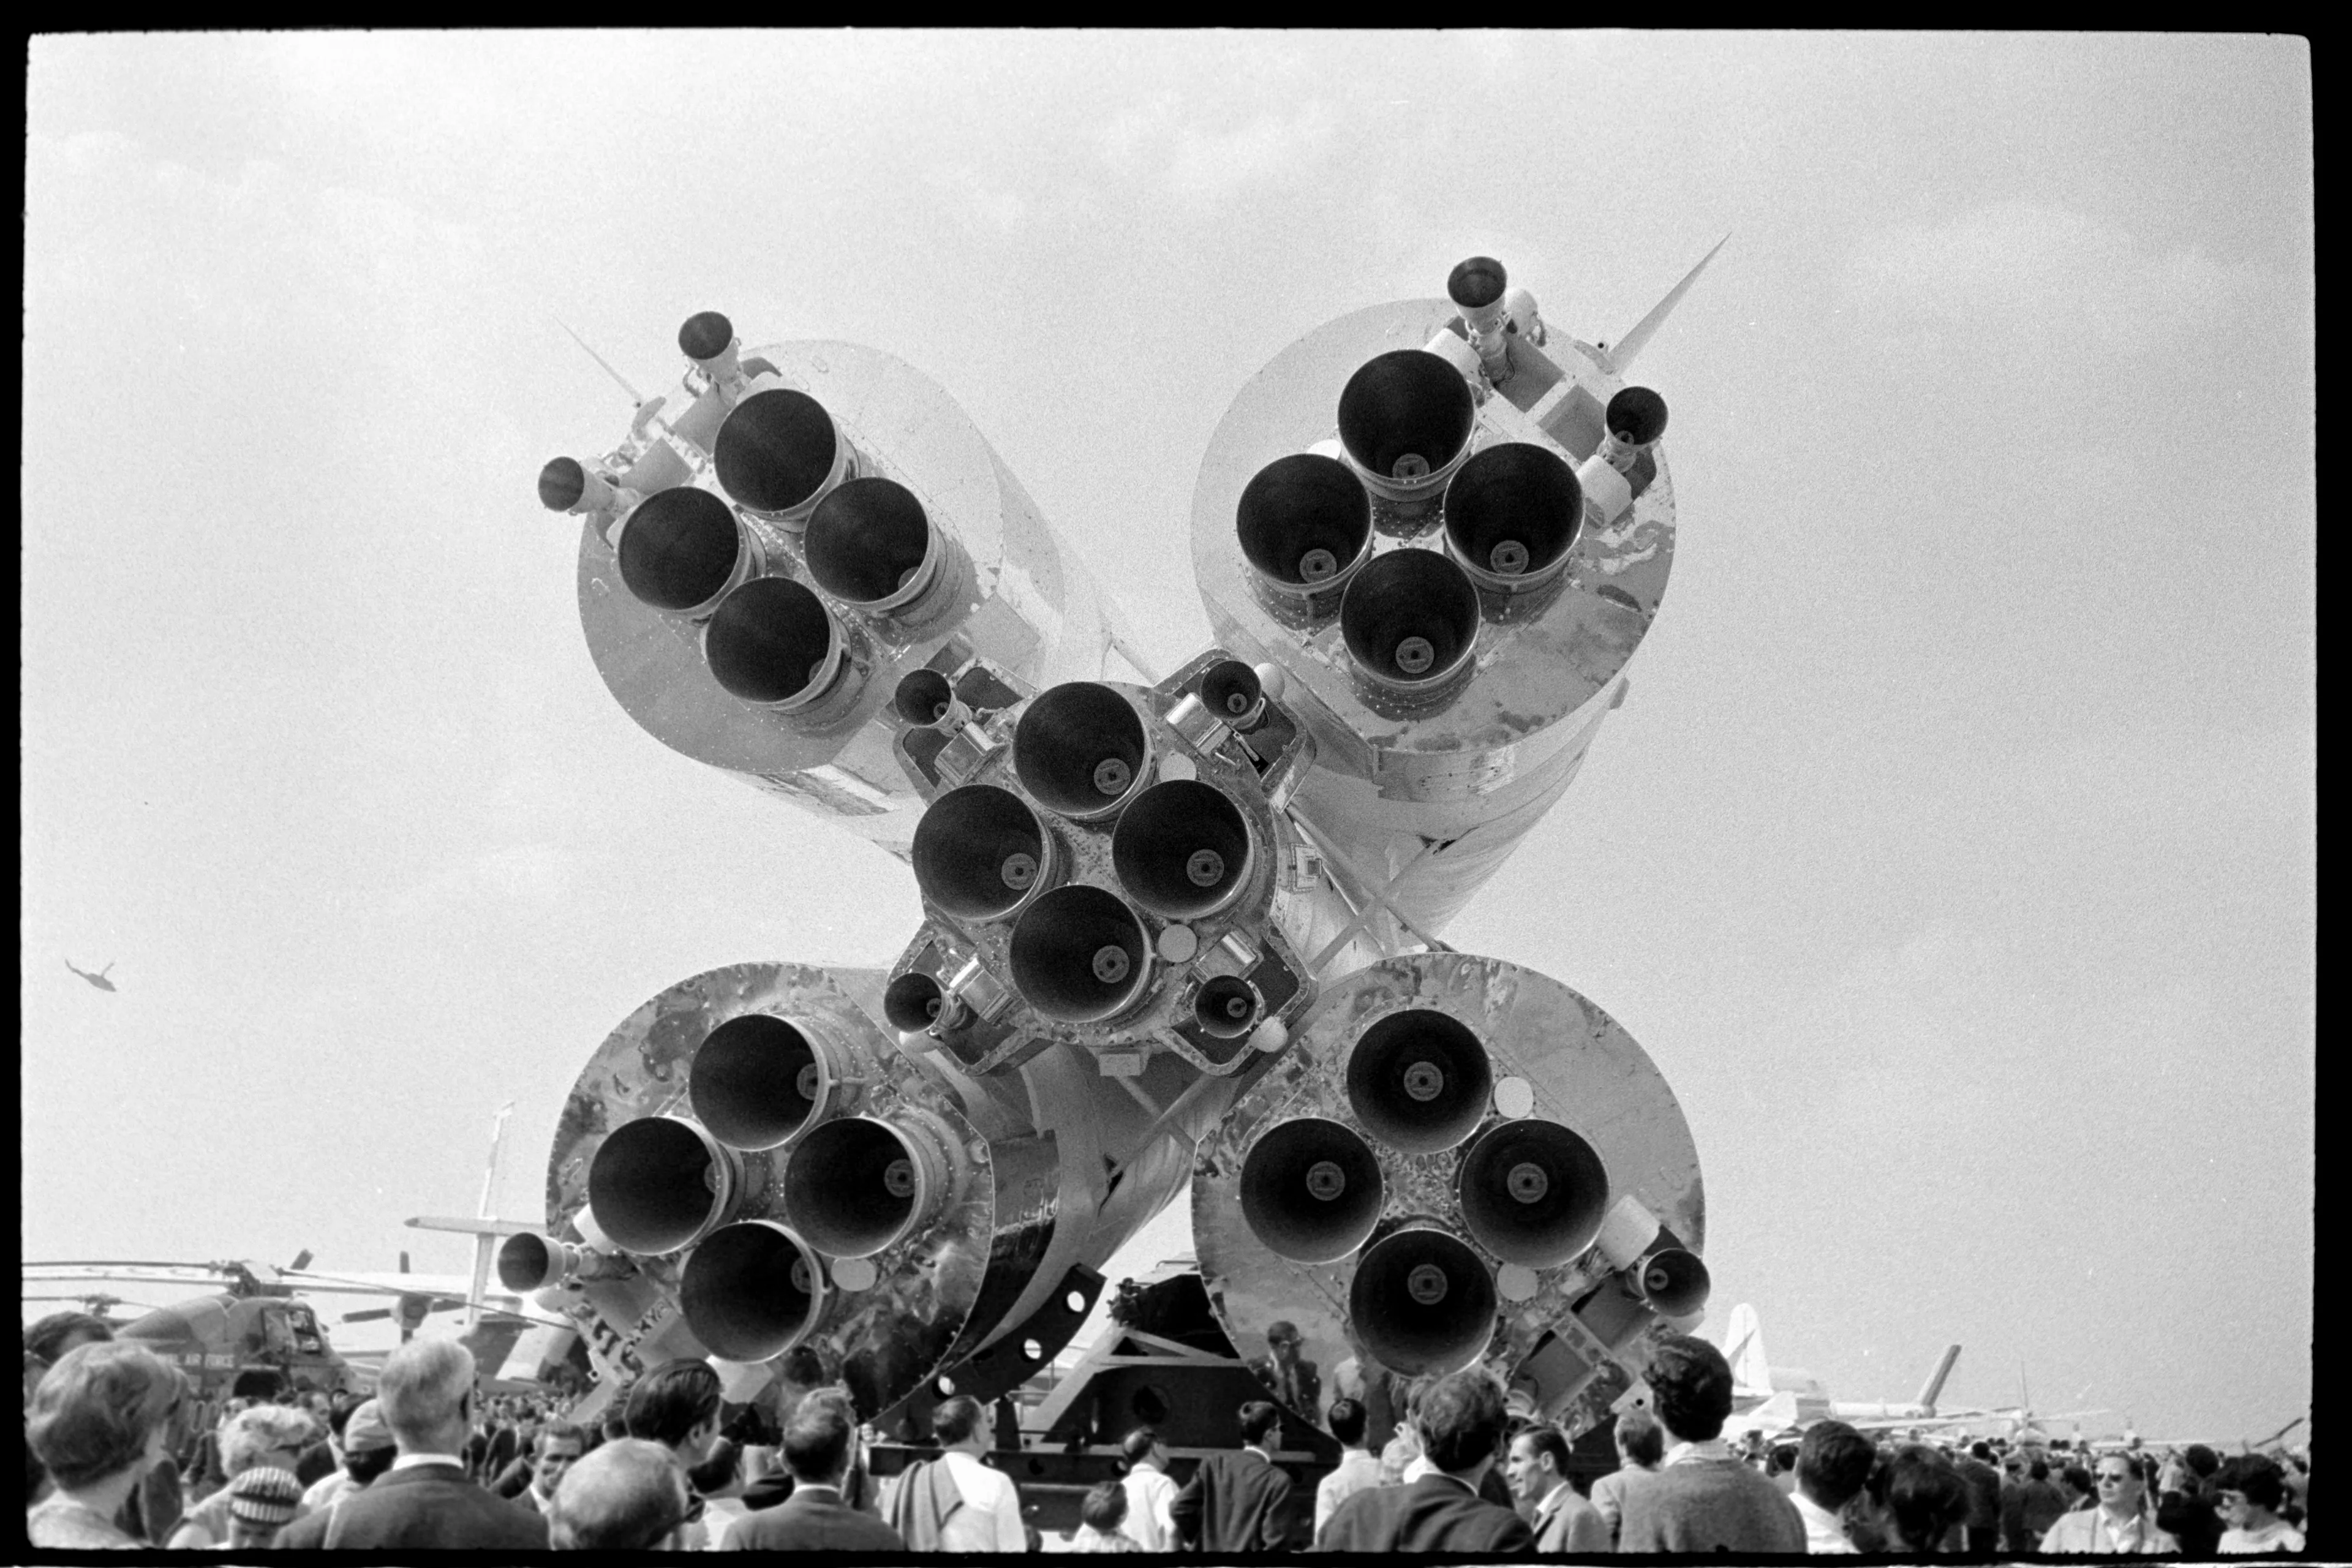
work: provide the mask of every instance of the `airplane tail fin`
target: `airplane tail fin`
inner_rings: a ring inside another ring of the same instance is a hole
[[[1941,1392],[1962,1348],[1958,1343],[1947,1346],[1919,1394],[1916,1403],[1931,1413],[1935,1410]]]
[[[1736,1387],[1769,1391],[1771,1386],[1769,1364],[1762,1343],[1759,1316],[1751,1304],[1740,1303],[1733,1310],[1726,1331],[1725,1357],[1731,1364]]]

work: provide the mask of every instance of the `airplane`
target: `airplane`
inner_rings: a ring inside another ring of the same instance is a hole
[[[2231,1447],[2228,1441],[2210,1438],[2171,1439],[2147,1437],[2137,1431],[2131,1419],[2126,1414],[2124,1433],[2118,1437],[2094,1439],[2090,1445],[2095,1451],[2129,1450],[2178,1451],[2200,1444],[2221,1452]],[[2261,1452],[2281,1444],[2287,1435],[2305,1424],[2309,1417],[2299,1415],[2259,1440],[2242,1437],[2235,1440],[2238,1450],[2249,1454]]]
[[[100,990],[114,994],[119,988],[107,977],[114,964],[114,961],[110,961],[100,971],[94,973],[82,970],[73,964],[70,960],[64,960],[68,969]]]
[[[215,1284],[215,1289],[151,1310],[115,1328],[116,1338],[142,1343],[184,1373],[199,1400],[226,1395],[268,1398],[284,1391],[369,1392],[374,1379],[332,1349],[310,1303],[297,1300],[289,1271],[247,1259],[199,1265],[128,1261],[24,1264],[26,1281],[55,1283],[77,1279],[133,1280],[162,1283]],[[79,1299],[121,1304],[120,1299],[95,1291]],[[27,1300],[60,1298],[28,1294]],[[295,1267],[310,1260],[305,1251]]]
[[[1914,1402],[1859,1402],[1833,1400],[1820,1381],[1802,1370],[1771,1367],[1766,1355],[1756,1309],[1745,1302],[1735,1308],[1727,1329],[1724,1351],[1734,1374],[1734,1426],[1773,1433],[1834,1418],[1864,1430],[1955,1425],[1990,1413],[1973,1410],[1938,1410],[1937,1400],[1961,1350],[1958,1344],[1946,1346]]]
[[[2069,1436],[2079,1436],[2081,1418],[2111,1413],[2104,1408],[2086,1408],[2052,1413],[2036,1412],[2032,1406],[2023,1363],[2020,1364],[2021,1402],[2013,1406],[1993,1407],[1977,1413],[1971,1422],[1991,1422],[2003,1424],[2003,1429],[1994,1435],[2006,1437],[2011,1443],[2026,1447],[2049,1447],[2053,1439],[2046,1424],[2063,1420],[2074,1423]],[[2088,1394],[2088,1385],[2076,1395],[2076,1402]]]

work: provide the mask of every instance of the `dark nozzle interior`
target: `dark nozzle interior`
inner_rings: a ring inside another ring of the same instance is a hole
[[[893,696],[894,710],[910,724],[929,725],[946,718],[951,708],[953,700],[952,689],[946,676],[936,669],[919,668],[909,673],[901,679]]]
[[[1028,898],[1049,868],[1044,827],[1029,806],[1011,792],[991,784],[969,784],[950,790],[932,802],[917,824],[910,851],[912,868],[922,894],[946,913],[965,920],[988,920],[1005,914]]]
[[[1113,866],[1120,882],[1140,905],[1169,919],[1192,920],[1213,911],[1229,900],[1249,869],[1252,837],[1237,806],[1220,790],[1197,780],[1171,780],[1150,786],[1127,807],[1112,837]]]
[[[901,1134],[885,1122],[860,1117],[825,1122],[809,1132],[785,1163],[782,1184],[785,1209],[796,1229],[819,1254],[863,1258],[888,1247],[903,1232],[915,1213],[921,1195],[914,1173],[920,1163]]]
[[[1583,517],[1583,495],[1574,470],[1556,452],[1532,443],[1510,442],[1483,449],[1467,460],[1448,483],[1444,518],[1449,541],[1458,556],[1477,569],[1507,576],[1538,574],[1564,558],[1576,541]]]
[[[715,440],[713,457],[719,485],[737,501],[758,511],[784,512],[808,502],[830,474],[836,456],[836,436],[830,417],[814,398],[792,388],[770,388],[740,401],[724,420]]]
[[[1256,572],[1291,588],[1313,588],[1341,578],[1358,561],[1371,532],[1370,498],[1360,480],[1344,463],[1320,454],[1300,453],[1280,458],[1257,472],[1244,489],[1236,509],[1236,534],[1246,559]]]
[[[1348,1059],[1344,1081],[1350,1106],[1369,1132],[1407,1153],[1435,1153],[1459,1144],[1486,1115],[1493,1080],[1486,1053],[1477,1037],[1457,1019],[1434,1010],[1411,1009],[1381,1019],[1362,1032]]]
[[[1707,1268],[1696,1255],[1683,1248],[1665,1247],[1642,1260],[1637,1276],[1638,1288],[1644,1300],[1664,1317],[1679,1317],[1702,1310],[1710,1293],[1711,1282]]]
[[[696,1051],[688,1074],[689,1099],[696,1114],[713,1137],[730,1147],[745,1150],[772,1149],[800,1131],[816,1107],[824,1073],[814,1044],[794,1025],[771,1015],[754,1014],[730,1019],[713,1029]]]
[[[863,605],[887,599],[906,586],[923,565],[930,548],[930,526],[919,500],[904,486],[882,477],[846,480],[827,494],[810,516],[803,541],[809,572],[822,589],[846,602]]]
[[[699,362],[710,360],[724,353],[734,339],[734,330],[727,316],[716,311],[703,311],[691,316],[681,325],[677,340],[680,350],[689,359]]]
[[[1599,1233],[1608,1204],[1607,1173],[1598,1154],[1583,1138],[1559,1123],[1527,1120],[1504,1122],[1480,1136],[1465,1156],[1456,1176],[1465,1227],[1472,1237],[1502,1260],[1536,1269],[1565,1264],[1590,1247]]]
[[[802,695],[821,673],[835,645],[835,633],[830,611],[812,590],[791,579],[769,576],[741,584],[723,599],[710,619],[704,639],[706,658],[714,678],[730,693],[748,702],[775,702]]]
[[[1458,565],[1433,551],[1407,548],[1375,556],[1350,582],[1342,599],[1340,620],[1343,639],[1354,660],[1377,678],[1394,683],[1430,682],[1450,672],[1472,653],[1480,619],[1476,588]]]
[[[639,602],[667,611],[688,611],[708,603],[723,590],[736,568],[742,545],[738,521],[728,503],[707,490],[682,485],[650,495],[630,512],[621,532],[616,554],[624,584]]]
[[[647,1117],[622,1124],[606,1136],[591,1162],[588,1178],[589,1203],[600,1226],[616,1245],[628,1252],[663,1254],[686,1245],[714,1215],[721,1202],[714,1189],[713,1152],[692,1126],[667,1117]]]
[[[1013,746],[1014,770],[1023,786],[1050,809],[1070,815],[1096,815],[1117,803],[1141,774],[1148,756],[1148,740],[1142,721],[1126,697],[1112,688],[1094,682],[1071,682],[1049,689],[1031,700],[1015,727]]]
[[[1457,264],[1449,274],[1447,290],[1449,298],[1457,308],[1466,311],[1491,306],[1502,298],[1507,284],[1507,272],[1502,263],[1491,258],[1475,256]]]
[[[1410,1228],[1387,1236],[1365,1251],[1349,1287],[1349,1313],[1365,1350],[1384,1367],[1412,1376],[1447,1373],[1467,1366],[1486,1351],[1496,1329],[1496,1292],[1486,1268],[1465,1243],[1433,1229]]]
[[[1647,387],[1626,386],[1612,397],[1606,408],[1605,420],[1608,429],[1622,442],[1635,446],[1648,446],[1661,437],[1667,424],[1667,407],[1662,396]]]
[[[1045,893],[1022,914],[1013,929],[1008,952],[1012,976],[1022,995],[1041,1014],[1063,1022],[1091,1023],[1114,1016],[1130,1005],[1149,977],[1149,950],[1142,923],[1123,901],[1100,887],[1075,883]]]
[[[1339,432],[1344,447],[1367,472],[1382,479],[1393,478],[1399,459],[1417,456],[1426,466],[1424,472],[1434,472],[1451,461],[1469,437],[1476,416],[1473,395],[1462,374],[1446,360],[1419,348],[1387,352],[1366,363],[1352,375],[1343,390],[1339,407]]]
[[[1204,671],[1200,681],[1200,693],[1202,702],[1216,718],[1228,724],[1243,728],[1264,697],[1262,684],[1253,667],[1237,660],[1228,659],[1216,663]]]
[[[542,467],[538,479],[539,500],[545,508],[555,512],[567,512],[580,501],[585,488],[585,469],[577,460],[568,457],[559,457],[550,460]]]
[[[1277,1125],[1256,1141],[1244,1158],[1239,1182],[1242,1213],[1252,1232],[1271,1251],[1294,1261],[1319,1265],[1342,1259],[1364,1243],[1381,1215],[1384,1191],[1378,1159],[1360,1136],[1339,1123],[1318,1118],[1299,1118]]]
[[[707,1238],[688,1259],[680,1281],[681,1307],[688,1326],[711,1354],[751,1363],[771,1359],[798,1341],[814,1318],[821,1263],[781,1227],[761,1221],[725,1226]]]
[[[1235,975],[1223,975],[1206,980],[1196,994],[1193,1010],[1195,1023],[1206,1033],[1220,1039],[1236,1039],[1255,1027],[1260,1004],[1255,991],[1247,982]]]
[[[886,989],[884,1002],[886,1018],[893,1028],[902,1033],[920,1033],[935,1024],[951,1005],[938,981],[926,973],[908,973],[896,977]]]
[[[508,1237],[500,1245],[497,1258],[497,1270],[501,1286],[509,1291],[529,1292],[552,1283],[558,1256],[546,1238],[530,1233]]]

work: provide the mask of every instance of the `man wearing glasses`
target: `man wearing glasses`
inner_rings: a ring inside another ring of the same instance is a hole
[[[2174,1538],[2158,1528],[2147,1510],[2145,1486],[2132,1458],[2120,1452],[2099,1456],[2093,1474],[2095,1506],[2063,1516],[2045,1534],[2039,1547],[2044,1553],[2093,1553],[2102,1555],[2137,1555],[2178,1552],[2179,1547]]]

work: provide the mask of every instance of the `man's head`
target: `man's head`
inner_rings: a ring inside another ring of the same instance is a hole
[[[1654,1413],[1667,1433],[1678,1441],[1703,1442],[1718,1436],[1732,1409],[1733,1380],[1727,1362],[1717,1348],[1691,1335],[1671,1335],[1658,1342],[1645,1379],[1651,1388]]]
[[[1267,1340],[1274,1361],[1279,1365],[1287,1365],[1297,1361],[1301,1341],[1300,1332],[1293,1322],[1278,1320],[1268,1326]]]
[[[231,1417],[221,1429],[219,1446],[223,1470],[232,1478],[250,1468],[271,1467],[291,1470],[316,1438],[310,1417],[298,1407],[273,1404],[256,1405]]]
[[[397,1442],[383,1415],[380,1401],[372,1398],[352,1407],[345,1418],[342,1439],[344,1470],[355,1483],[364,1488],[388,1470],[397,1454]]]
[[[1278,1407],[1268,1402],[1258,1400],[1249,1402],[1241,1406],[1237,1414],[1243,1442],[1250,1446],[1267,1447],[1271,1436],[1279,1427],[1280,1415]]]
[[[1664,1458],[1664,1432],[1655,1417],[1646,1409],[1637,1406],[1627,1409],[1619,1415],[1614,1431],[1614,1442],[1622,1463],[1648,1468],[1655,1468]]]
[[[782,1447],[787,1466],[797,1483],[840,1487],[849,1468],[856,1426],[847,1411],[835,1400],[813,1397],[803,1399],[785,1425]]]
[[[641,1376],[632,1390],[625,1411],[628,1436],[665,1445],[688,1465],[700,1461],[718,1429],[723,1388],[718,1373],[704,1361],[681,1357],[663,1363]]]
[[[932,1414],[933,1434],[943,1447],[973,1448],[986,1447],[983,1408],[977,1400],[966,1395],[956,1395],[941,1403]]]
[[[1885,1485],[1885,1521],[1895,1539],[1888,1543],[1890,1550],[1929,1551],[1954,1527],[1964,1520],[1969,1508],[1967,1485],[1948,1458],[1928,1446],[1914,1444],[1900,1448],[1890,1466]]]
[[[1822,1421],[1807,1429],[1797,1449],[1796,1479],[1800,1489],[1818,1506],[1833,1512],[1845,1507],[1865,1484],[1876,1458],[1874,1447],[1853,1426],[1838,1421]]]
[[[1088,1491],[1081,1504],[1081,1520],[1084,1524],[1104,1534],[1116,1533],[1128,1516],[1129,1501],[1124,1488],[1117,1480],[1108,1480],[1097,1484]]]
[[[133,1342],[82,1343],[62,1353],[37,1387],[26,1418],[26,1437],[33,1452],[59,1487],[71,1490],[91,1487],[125,1470],[142,1470],[163,1456],[171,1418],[182,1397],[184,1385],[177,1373],[152,1352]]]
[[[1548,1424],[1530,1426],[1512,1438],[1505,1473],[1515,1499],[1525,1505],[1538,1505],[1565,1480],[1570,1454],[1569,1445],[1558,1428]]]
[[[1344,1397],[1334,1401],[1327,1415],[1328,1429],[1332,1436],[1342,1444],[1343,1447],[1358,1447],[1363,1442],[1368,1415],[1365,1405],[1355,1399]]]
[[[279,1530],[299,1512],[303,1488],[291,1469],[260,1466],[239,1474],[229,1483],[231,1531],[228,1546],[243,1548],[267,1547]]]
[[[565,1421],[552,1421],[540,1432],[532,1456],[532,1489],[543,1500],[552,1497],[564,1474],[586,1454],[585,1435],[578,1426]]]
[[[378,1382],[378,1405],[403,1454],[461,1454],[469,1425],[476,1372],[473,1355],[463,1346],[450,1341],[418,1339],[394,1351],[386,1359]]]
[[[1150,1426],[1140,1426],[1129,1430],[1122,1443],[1122,1457],[1130,1468],[1148,1462],[1157,1462],[1165,1458],[1163,1447],[1156,1428]]]
[[[1425,1456],[1435,1468],[1449,1474],[1467,1474],[1483,1462],[1492,1462],[1499,1448],[1507,1422],[1503,1390],[1494,1378],[1481,1370],[1474,1369],[1439,1377],[1424,1391],[1416,1420],[1423,1436]]]
[[[550,1542],[555,1550],[646,1551],[661,1546],[687,1518],[689,1503],[684,1469],[668,1446],[645,1439],[622,1438],[608,1442],[571,1467],[557,1488],[549,1508]]]
[[[2200,1482],[2210,1481],[2219,1469],[2221,1461],[2215,1450],[2203,1443],[2189,1444],[2183,1453],[2183,1459],[2189,1470]]]
[[[2102,1507],[2114,1513],[2122,1514],[2138,1511],[2144,1490],[2138,1468],[2129,1455],[2118,1452],[2103,1455],[2095,1462],[2092,1477],[2095,1495]]]

